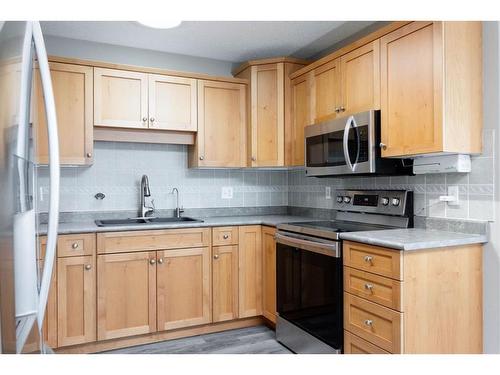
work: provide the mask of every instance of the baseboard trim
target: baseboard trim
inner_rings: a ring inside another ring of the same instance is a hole
[[[217,332],[260,325],[265,323],[265,319],[260,316],[256,317],[248,318],[193,327],[178,329],[169,331],[150,333],[150,334],[134,336],[89,343],[58,348],[53,351],[58,354],[85,354],[96,353],[128,347],[153,343],[162,341],[188,337]]]

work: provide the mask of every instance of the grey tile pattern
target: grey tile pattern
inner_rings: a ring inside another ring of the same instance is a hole
[[[275,340],[275,332],[264,326],[253,327],[233,330],[173,340],[109,351],[102,354],[291,354],[290,351]]]

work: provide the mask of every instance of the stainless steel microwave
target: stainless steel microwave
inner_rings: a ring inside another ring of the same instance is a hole
[[[364,112],[312,125],[305,127],[305,164],[307,176],[364,175],[407,175],[412,174],[411,161],[381,157],[380,142],[380,110],[371,110]]]

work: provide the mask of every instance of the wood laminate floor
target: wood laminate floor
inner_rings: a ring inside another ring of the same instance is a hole
[[[120,349],[104,352],[106,354],[290,354],[290,351],[275,340],[275,332],[264,326],[252,327],[221,332],[149,344]]]

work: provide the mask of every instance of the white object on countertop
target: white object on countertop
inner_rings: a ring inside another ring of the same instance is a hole
[[[471,160],[469,155],[459,154],[454,155],[432,156],[427,156],[415,158],[413,164],[413,172],[416,174],[421,174],[444,173],[454,172],[467,173],[471,171]]]

